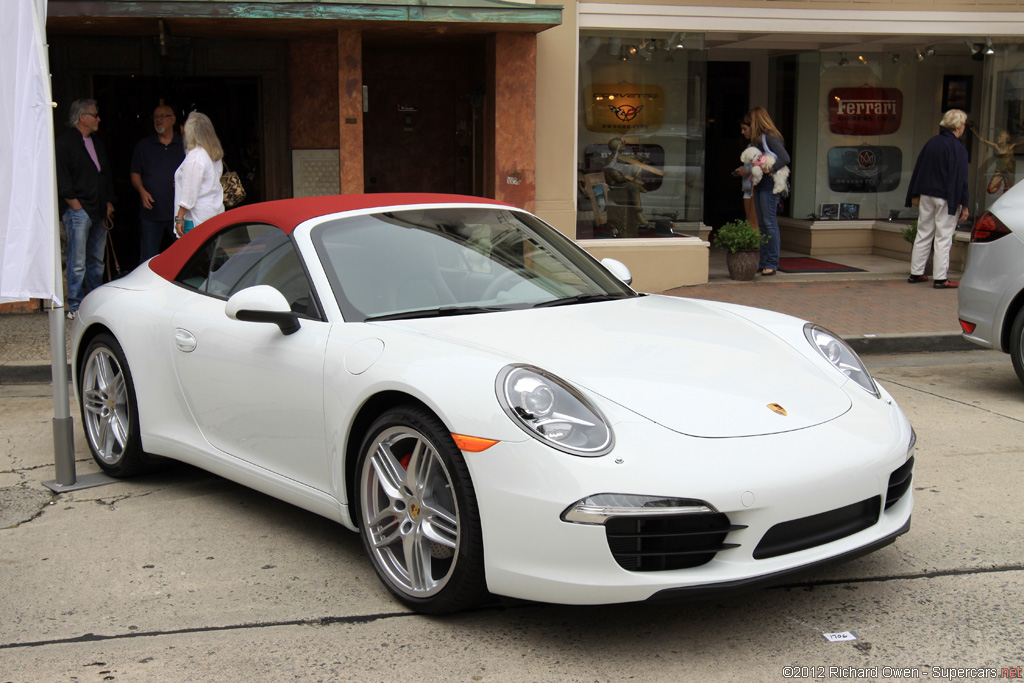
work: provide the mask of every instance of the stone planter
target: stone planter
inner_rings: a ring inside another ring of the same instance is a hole
[[[726,254],[726,263],[730,278],[734,280],[743,281],[748,281],[753,280],[758,269],[759,254],[759,250],[744,250]]]

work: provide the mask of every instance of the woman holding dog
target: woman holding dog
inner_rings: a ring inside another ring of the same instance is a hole
[[[760,250],[759,268],[762,276],[775,276],[778,267],[781,243],[777,215],[777,211],[780,195],[775,190],[774,176],[790,164],[791,158],[784,146],[783,137],[764,108],[757,106],[748,112],[743,121],[741,132],[746,135],[751,145],[758,148],[766,156],[775,158],[770,170],[765,170],[764,175],[769,181],[756,183],[753,187],[753,195],[759,229],[769,238]],[[745,175],[746,171],[744,168],[738,175]]]

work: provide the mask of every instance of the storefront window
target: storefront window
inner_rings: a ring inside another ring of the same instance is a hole
[[[917,85],[922,65],[897,53],[840,53],[821,54],[819,91],[816,104],[818,125],[815,203],[807,211],[822,220],[887,219],[891,211],[897,214],[904,209],[907,184],[920,146],[934,133],[942,113],[919,101]]]
[[[814,165],[814,193],[808,192],[808,186],[794,187],[794,218],[814,217],[820,220],[911,220],[917,217],[917,209],[905,206],[908,184],[921,147],[940,130],[938,124],[946,109],[964,109],[973,128],[980,119],[986,121],[984,136],[994,141],[1010,123],[1012,104],[1002,96],[1005,122],[996,120],[978,90],[984,75],[991,67],[991,62],[974,58],[963,45],[903,52],[853,53],[821,53],[816,92],[811,96],[812,88],[803,88],[803,99],[796,109],[803,122],[797,134],[801,141],[811,138],[807,126],[817,125],[815,161],[808,157],[796,169],[802,181]],[[984,176],[991,176],[988,160],[994,150],[976,142],[969,129],[961,139],[968,150],[972,205],[970,209],[973,216],[984,193]],[[1024,72],[1017,92],[1024,92]],[[1010,94],[1012,86],[1002,89]]]
[[[970,116],[969,123],[977,122],[971,135],[977,139],[976,149],[979,161],[977,179],[971,189],[973,217],[977,217],[1016,182],[1017,161],[1024,153],[1024,52],[1019,52],[1016,44],[1009,45],[996,43],[990,46],[979,42],[979,51],[983,54],[991,50],[984,60],[985,68],[981,90],[982,105],[978,116]]]
[[[704,55],[703,36],[674,33],[614,31],[610,32],[580,32],[580,64],[577,239],[602,238],[669,237],[699,234],[703,188]]]

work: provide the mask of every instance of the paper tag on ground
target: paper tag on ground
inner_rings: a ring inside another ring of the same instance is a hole
[[[837,633],[824,633],[823,635],[829,642],[839,642],[856,640],[856,636],[850,632]]]

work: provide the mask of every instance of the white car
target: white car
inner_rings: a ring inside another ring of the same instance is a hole
[[[727,304],[635,293],[622,263],[601,264],[532,214],[494,201],[469,197],[383,194],[287,200],[244,206],[207,221],[154,259],[85,297],[74,325],[74,382],[91,451],[102,469],[118,477],[143,472],[167,458],[184,461],[337,521],[360,534],[377,573],[392,594],[414,610],[439,613],[471,607],[490,596],[573,604],[615,603],[776,583],[809,568],[883,547],[910,528],[914,433],[905,415],[844,342],[821,328],[788,316]]]
[[[1024,384],[1024,183],[1013,187],[997,200],[976,222],[972,230],[966,267],[958,289],[958,316],[965,338],[982,346],[999,350],[1009,354],[1018,378]]]

